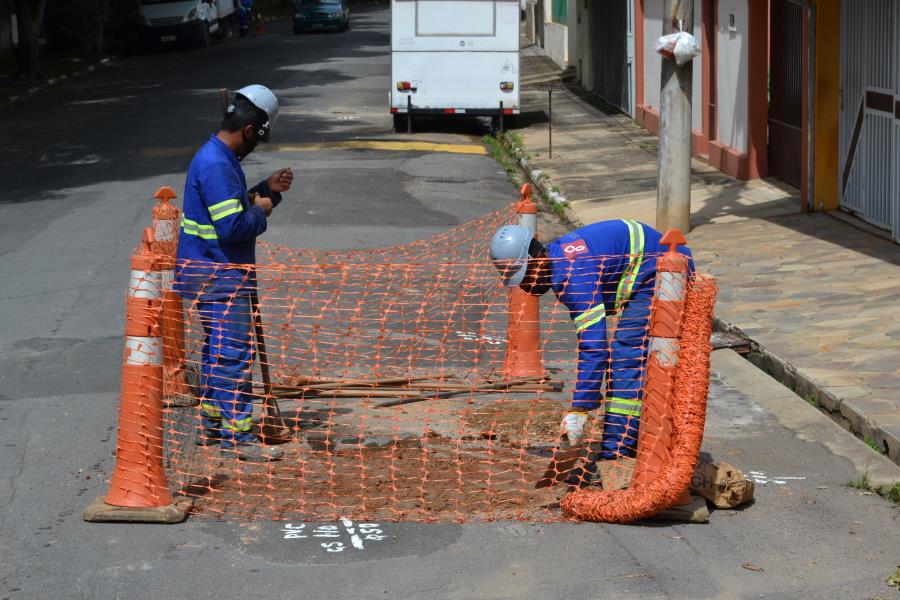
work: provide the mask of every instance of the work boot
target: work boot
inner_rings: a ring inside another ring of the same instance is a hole
[[[219,452],[223,458],[254,462],[266,462],[279,460],[284,456],[284,452],[277,448],[259,445],[260,444],[236,444],[238,445],[227,447],[222,447]]]

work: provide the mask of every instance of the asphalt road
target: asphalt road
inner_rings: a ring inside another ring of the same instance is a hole
[[[507,204],[516,192],[499,167],[485,155],[339,148],[311,151],[308,144],[389,137],[390,118],[385,111],[388,76],[386,9],[356,9],[350,33],[293,37],[285,23],[270,25],[270,35],[220,44],[205,52],[167,52],[122,59],[86,78],[32,98],[0,116],[7,141],[0,149],[0,173],[7,190],[0,201],[0,417],[5,432],[0,455],[0,598],[193,598],[245,596],[276,598],[898,598],[883,580],[897,567],[898,509],[883,500],[845,486],[856,474],[848,461],[830,453],[819,440],[798,437],[765,408],[773,384],[747,364],[717,361],[704,450],[756,475],[757,501],[743,510],[714,512],[709,525],[646,524],[633,526],[504,522],[458,525],[406,523],[378,524],[385,538],[363,546],[329,553],[316,538],[300,536],[322,524],[217,521],[194,518],[175,526],[84,524],[80,513],[91,499],[106,492],[105,476],[112,469],[128,256],[150,220],[153,190],[164,184],[180,190],[190,154],[217,126],[218,90],[256,81],[275,88],[285,107],[273,141],[282,147],[252,156],[245,165],[250,181],[289,164],[297,175],[296,187],[276,213],[266,239],[300,246],[327,248],[379,247],[424,238]],[[473,143],[479,123],[432,124],[416,138],[461,145]]]

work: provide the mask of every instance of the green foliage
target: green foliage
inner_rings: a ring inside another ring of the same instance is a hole
[[[870,437],[864,437],[863,440],[864,443],[876,452],[883,455],[883,449],[876,440]]]
[[[885,496],[888,500],[894,503],[900,503],[900,483],[895,483],[890,489]]]
[[[504,169],[511,178],[517,171],[517,162],[515,158],[507,149],[502,142],[501,137],[496,137],[489,135],[484,135],[481,140],[491,152],[493,157]]]
[[[852,488],[863,490],[867,491],[870,490],[870,477],[869,470],[867,469],[861,473],[858,478],[854,480],[850,480],[847,485]]]

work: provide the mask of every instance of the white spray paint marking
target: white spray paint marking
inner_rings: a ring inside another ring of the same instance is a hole
[[[295,525],[288,522],[281,530],[284,539],[324,539],[329,541],[320,541],[319,546],[327,552],[332,553],[342,552],[350,546],[357,550],[365,550],[365,542],[370,541],[381,541],[387,538],[381,525],[374,523],[365,523],[355,524],[351,519],[341,518],[342,527],[338,525],[327,524],[317,526],[311,530],[307,530],[307,525],[302,523]],[[345,533],[349,538],[349,546],[344,540]]]
[[[477,333],[461,331],[455,331],[457,336],[466,341],[477,341],[486,343],[492,345],[502,345],[506,340],[491,336],[481,336]]]
[[[797,481],[806,480],[806,477],[799,477],[785,476],[773,477],[767,476],[764,472],[754,471],[750,471],[750,477],[756,484],[765,485],[772,483],[778,485],[783,485],[787,484],[789,480]]]
[[[360,537],[356,534],[355,529],[353,525],[353,521],[342,517],[341,521],[350,536],[351,542],[354,548],[360,550],[364,549],[363,543]]]

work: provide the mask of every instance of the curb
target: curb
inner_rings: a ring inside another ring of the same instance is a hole
[[[773,378],[760,378],[759,367],[732,350],[715,350],[711,358],[712,368],[722,373],[729,386],[751,397],[773,415],[779,423],[802,440],[818,443],[834,454],[848,460],[859,474],[866,474],[870,490],[887,496],[900,480],[900,467],[887,457],[876,452],[817,408],[805,402],[792,391]]]
[[[571,226],[578,227],[582,225],[581,221],[570,207],[566,198],[559,192],[553,190],[548,176],[539,169],[533,168],[525,156],[525,151],[523,147],[514,146],[505,141],[509,138],[501,138],[501,146],[516,159],[517,165],[524,175],[526,180],[531,182],[543,203],[553,209],[561,209],[563,214],[559,215]]]
[[[885,428],[856,406],[854,399],[837,395],[804,374],[788,362],[743,332],[740,328],[714,316],[714,330],[732,334],[748,342],[751,350],[746,357],[755,366],[811,404],[847,431],[861,439],[866,438],[874,439],[884,450],[883,454],[895,463],[900,464],[900,439],[897,432],[893,432]]]
[[[52,78],[31,87],[22,93],[7,97],[0,101],[0,108],[10,106],[30,97],[36,93],[61,82],[71,80],[79,77],[87,73],[95,72],[99,66],[109,66],[110,62],[116,57],[109,56],[87,66],[82,70]]]
[[[858,437],[874,439],[884,450],[882,456],[896,464],[900,464],[900,425],[890,428],[878,423],[857,406],[858,399],[839,396],[823,385],[806,376],[786,360],[772,352],[744,332],[737,326],[714,316],[714,330],[732,334],[746,341],[752,349],[745,359],[803,399],[808,400],[803,404],[813,404],[818,411],[828,417],[843,429]],[[564,197],[552,190],[549,177],[525,159],[525,149],[503,145],[516,159],[519,167],[540,193],[540,197],[553,208],[561,205],[565,220],[575,227],[584,225]],[[600,111],[567,88],[566,95],[586,111],[600,119]],[[623,137],[629,142],[628,136],[622,133]]]

